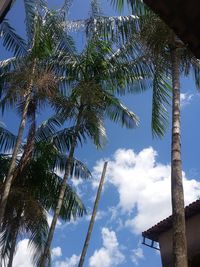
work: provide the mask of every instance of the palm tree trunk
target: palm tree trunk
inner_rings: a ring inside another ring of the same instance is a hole
[[[186,236],[185,221],[184,202],[184,198],[182,176],[181,148],[181,144],[180,109],[180,87],[179,56],[177,53],[177,48],[173,48],[171,51],[172,73],[173,93],[172,119],[172,133],[171,156],[171,193],[172,203],[173,225],[173,267],[187,267],[187,247]]]
[[[18,234],[18,230],[20,222],[21,212],[22,214],[22,209],[21,209],[19,210],[18,211],[16,221],[16,223],[12,233],[12,241],[10,253],[8,262],[8,266],[6,267],[12,267],[15,251],[17,239]]]
[[[9,258],[7,267],[12,267],[14,257],[16,244],[17,238],[18,233],[16,229],[15,232],[14,231],[12,241],[11,248]]]
[[[34,110],[32,111],[31,118],[32,121],[31,124],[28,134],[26,145],[23,153],[18,166],[18,171],[16,175],[19,173],[21,173],[28,164],[32,156],[33,151],[35,143],[35,141],[36,125],[35,116],[36,108],[34,103]]]
[[[85,241],[82,252],[79,263],[78,267],[82,267],[84,262],[85,257],[89,244],[90,239],[94,224],[97,211],[98,207],[99,201],[101,194],[104,182],[107,166],[108,162],[105,162],[104,165],[102,174],[99,185],[95,201],[93,209],[92,215],[88,229],[88,230]]]
[[[44,251],[44,253],[41,260],[40,267],[45,267],[49,253],[53,237],[55,230],[56,225],[60,212],[63,202],[65,191],[66,190],[68,177],[69,177],[71,172],[71,168],[73,161],[74,152],[76,147],[78,133],[80,125],[82,114],[82,110],[81,108],[78,115],[77,122],[75,128],[74,136],[69,154],[66,162],[65,171],[63,178],[61,187],[57,204],[54,214],[49,231],[46,244]]]
[[[31,79],[30,85],[27,91],[26,97],[25,99],[25,103],[21,119],[18,131],[17,139],[15,144],[12,156],[11,163],[9,169],[8,174],[5,181],[3,194],[1,198],[0,209],[0,227],[1,229],[1,225],[5,211],[6,205],[14,175],[14,174],[16,167],[16,163],[17,155],[19,151],[20,146],[22,141],[23,134],[26,122],[27,114],[30,101],[33,84],[33,79]],[[36,62],[35,60],[33,67],[32,73],[34,76],[36,66]]]

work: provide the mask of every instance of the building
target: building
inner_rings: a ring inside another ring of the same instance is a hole
[[[146,231],[142,233],[143,237],[143,244],[157,249],[155,242],[159,244],[161,255],[162,263],[163,267],[172,267],[172,216],[169,217],[165,219]],[[188,267],[200,267],[200,200],[198,200],[188,205],[190,206],[185,207],[186,229],[187,244],[188,250]]]
[[[1,23],[7,14],[10,8],[13,1],[11,0],[0,0],[0,23]]]
[[[144,0],[145,3],[156,13],[161,17],[170,28],[172,28],[177,35],[190,49],[197,58],[200,58],[200,33],[199,29],[200,21],[200,4],[199,0],[191,0],[187,1],[175,0]]]

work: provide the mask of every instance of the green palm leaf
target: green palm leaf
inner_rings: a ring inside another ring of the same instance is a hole
[[[192,58],[191,61],[192,69],[193,73],[196,86],[199,91],[200,87],[200,63],[198,59]]]
[[[62,116],[59,115],[61,114],[56,114],[49,118],[41,124],[38,128],[36,132],[36,140],[39,141],[46,140],[50,137],[56,132],[58,128],[62,126],[64,122]]]
[[[25,16],[25,21],[27,36],[30,43],[33,40],[34,32],[35,16],[42,10],[44,11],[47,6],[45,0],[24,0]]]
[[[30,245],[33,252],[33,257],[34,263],[38,266],[42,253],[43,252],[47,234],[49,229],[46,212],[45,212],[43,207],[38,203],[35,201],[28,200],[26,204],[23,211],[24,213],[24,222],[23,222],[25,230],[29,236],[29,245]]]
[[[24,55],[27,53],[27,46],[25,42],[15,31],[9,24],[7,20],[3,20],[3,21],[0,25],[0,35],[3,40],[3,44],[7,50],[11,51],[17,57]]]
[[[128,128],[132,128],[138,125],[139,121],[138,117],[120,102],[117,98],[112,95],[109,95],[108,93],[104,96],[108,99],[106,99],[107,104],[106,111],[105,109],[106,114],[112,121],[121,123],[121,125],[126,127]]]
[[[170,103],[172,89],[171,86],[171,80],[162,73],[156,72],[155,70],[155,75],[153,81],[153,88],[152,109],[152,130],[153,136],[155,136],[162,137],[164,134],[168,125],[168,119],[169,117],[167,108],[169,107]]]
[[[8,151],[12,150],[15,144],[16,140],[16,136],[9,131],[3,127],[2,127],[0,123],[0,151],[8,152]]]

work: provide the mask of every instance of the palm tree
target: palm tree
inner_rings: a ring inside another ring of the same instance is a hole
[[[54,171],[56,166],[57,170],[63,171],[63,169],[65,158],[61,155],[59,155],[56,149],[50,143],[40,142],[36,144],[35,149],[29,163],[15,179],[11,187],[11,192],[9,196],[6,210],[3,221],[0,243],[1,245],[1,260],[9,258],[8,266],[12,266],[13,258],[18,234],[26,234],[30,239],[29,244],[35,248],[34,261],[38,266],[45,245],[46,239],[48,233],[47,212],[54,210],[62,180]],[[60,214],[60,218],[64,220],[71,220],[71,217],[81,216],[85,213],[85,209],[81,201],[74,191],[68,185],[64,196],[64,200]],[[7,172],[9,166],[10,158],[4,155],[0,157],[1,165],[1,186],[1,190],[3,180]],[[74,167],[79,170],[79,176],[87,176],[91,173],[85,168],[81,168],[83,174],[80,174],[80,168],[81,164],[77,160],[76,165],[80,167]],[[48,252],[48,258],[50,262],[50,255]]]
[[[150,53],[152,57],[153,63],[159,72],[171,76],[172,82],[172,128],[171,151],[171,195],[172,203],[173,225],[173,266],[179,267],[181,266],[188,267],[187,256],[187,249],[185,225],[184,198],[182,176],[181,147],[181,141],[180,108],[180,74],[187,75],[190,73],[190,68],[193,71],[197,87],[199,87],[200,70],[200,66],[199,62],[192,54],[178,37],[174,34],[172,30],[154,14],[150,12],[148,16],[141,20],[141,29],[140,36],[141,42]],[[157,75],[155,71],[155,80]]]
[[[133,35],[126,36],[139,43],[141,50],[147,57],[149,64],[152,64],[154,71],[153,83],[154,91],[158,93],[157,87],[158,80],[170,76],[172,80],[172,133],[171,156],[171,193],[172,203],[173,225],[173,266],[180,267],[185,267],[188,265],[187,260],[187,248],[185,230],[184,197],[183,193],[182,174],[181,152],[180,117],[180,74],[188,75],[190,73],[190,69],[193,71],[197,88],[199,88],[200,68],[199,62],[187,48],[183,43],[174,33],[159,17],[154,14],[140,2],[136,0],[137,1],[127,1],[134,9],[137,13],[138,4],[140,8],[138,13],[141,17],[138,17],[138,31],[133,31]],[[161,133],[162,131],[162,126],[165,119],[162,106],[155,105],[155,101],[159,101],[159,98],[165,98],[165,84],[162,85],[159,95],[153,93],[153,114],[156,114],[157,108],[161,108],[160,118],[161,120]],[[113,0],[112,2],[120,8],[124,5],[124,0]],[[154,120],[152,120],[152,126],[154,126]],[[142,16],[141,10],[145,11]],[[160,126],[157,132],[160,133]]]
[[[101,40],[93,39],[88,45],[81,55],[75,55],[73,60],[70,63],[64,54],[59,62],[61,69],[63,66],[63,72],[67,70],[69,75],[64,82],[71,86],[71,91],[68,96],[55,99],[55,103],[56,113],[66,120],[74,122],[70,130],[61,130],[52,137],[54,144],[61,150],[68,150],[68,154],[63,178],[63,182],[56,209],[49,232],[47,243],[43,259],[40,266],[45,266],[47,254],[51,244],[55,227],[62,203],[67,181],[70,177],[70,173],[73,156],[78,143],[82,143],[88,139],[92,140],[97,147],[101,147],[103,144],[102,142],[105,136],[105,131],[103,123],[106,116],[113,121],[121,123],[128,128],[133,128],[138,122],[136,115],[125,107],[113,94],[117,90],[121,91],[125,84],[129,84],[134,81],[134,72],[127,71],[127,64],[120,64],[120,58],[116,59],[112,57],[113,53],[109,44]]]
[[[18,131],[17,138],[13,151],[11,163],[5,183],[4,188],[4,194],[2,195],[0,207],[0,224],[2,220],[15,171],[16,165],[16,158],[20,148],[27,117],[32,109],[35,109],[35,111],[43,106],[45,101],[53,97],[59,89],[58,80],[53,69],[51,57],[53,57],[55,62],[55,55],[64,44],[65,46],[65,51],[68,45],[73,51],[72,43],[69,37],[63,33],[61,25],[61,19],[58,14],[54,14],[47,11],[43,1],[24,1],[26,17],[27,43],[14,34],[11,27],[7,26],[5,30],[5,21],[3,25],[3,34],[5,46],[15,52],[15,57],[8,60],[5,60],[0,63],[1,69],[1,81],[2,85],[1,90],[2,99],[0,103],[2,110],[9,107],[18,106],[21,113],[21,119]]]
[[[116,93],[120,95],[130,93],[142,92],[148,88],[153,88],[152,130],[153,136],[163,137],[163,136],[168,125],[168,114],[167,110],[171,96],[171,91],[170,80],[167,75],[157,75],[157,79],[153,83],[151,82],[154,76],[155,71],[154,64],[149,60],[150,56],[148,52],[142,49],[136,38],[135,34],[137,34],[140,27],[140,19],[139,15],[145,15],[148,13],[146,8],[143,3],[137,0],[127,0],[128,3],[134,11],[133,15],[123,16],[105,16],[102,12],[98,0],[91,0],[91,9],[89,18],[81,20],[74,20],[70,21],[66,20],[65,25],[68,31],[79,30],[85,29],[86,39],[89,40],[93,38],[100,38],[105,41],[111,42],[116,49],[111,58],[114,62],[120,61],[120,67],[124,68],[132,74],[132,80],[137,81],[136,86],[129,86],[128,84]],[[123,0],[111,0],[111,3],[117,7],[120,11],[122,9],[125,1]],[[125,64],[122,64],[123,60]]]

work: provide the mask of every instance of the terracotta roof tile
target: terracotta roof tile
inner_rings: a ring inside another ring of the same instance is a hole
[[[161,221],[152,227],[142,233],[142,236],[157,242],[160,234],[166,231],[172,227],[172,215]],[[200,213],[200,200],[196,200],[196,201],[192,203],[185,207],[185,214],[186,220],[191,217],[199,213]]]

